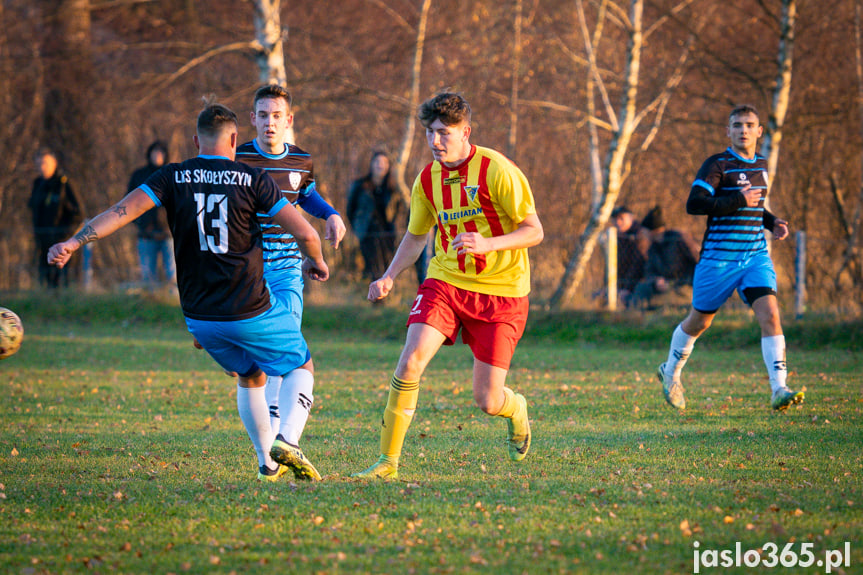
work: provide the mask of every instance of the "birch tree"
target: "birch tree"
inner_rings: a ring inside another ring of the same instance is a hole
[[[779,45],[777,59],[777,74],[772,96],[772,104],[765,133],[762,139],[761,154],[768,160],[768,179],[772,184],[777,169],[782,132],[789,103],[792,75],[794,39],[797,6],[795,0],[782,0]]]
[[[257,44],[256,59],[259,69],[259,81],[264,84],[277,84],[286,87],[287,81],[284,54],[284,41],[286,34],[281,25],[280,16],[280,0],[253,0],[254,14],[255,38]]]
[[[287,78],[284,55],[284,43],[288,32],[282,28],[280,17],[280,0],[252,0],[255,39],[246,40],[213,46],[189,59],[173,72],[160,80],[145,94],[138,101],[139,106],[146,104],[152,98],[161,93],[169,86],[194,69],[216,58],[232,52],[247,52],[253,54],[259,70],[258,79],[263,84],[275,83],[283,86],[287,86]]]
[[[416,30],[416,38],[411,76],[411,86],[405,123],[405,131],[395,160],[395,179],[402,198],[406,205],[410,205],[410,196],[411,190],[406,180],[406,171],[412,149],[412,145],[416,130],[416,111],[419,104],[423,54],[425,45],[428,16],[431,5],[431,0],[423,0]]]
[[[263,84],[277,84],[287,88],[287,75],[286,71],[284,45],[287,35],[287,30],[282,29],[280,17],[280,0],[253,0],[254,12],[255,40],[252,46],[259,69],[259,81]],[[286,133],[287,143],[295,143],[295,133],[291,124]]]
[[[550,309],[560,309],[573,295],[583,279],[586,268],[630,170],[633,140],[640,125],[652,115],[652,126],[642,139],[639,148],[643,151],[649,148],[662,122],[664,112],[670,98],[682,80],[694,39],[694,33],[690,35],[679,55],[672,71],[657,94],[639,111],[638,101],[642,54],[645,37],[643,18],[644,0],[630,0],[628,12],[610,0],[599,0],[595,28],[591,34],[582,0],[576,0],[577,17],[587,59],[586,104],[590,137],[590,160],[593,200],[587,225],[574,247],[558,286],[549,301]],[[625,27],[627,38],[624,69],[622,73],[621,104],[615,108],[598,61],[597,47],[602,38],[607,20],[620,22]],[[694,1],[685,0],[675,6],[667,17],[661,18],[647,30],[652,34],[667,22],[669,16],[679,14]],[[611,134],[603,164],[599,133],[600,128]],[[705,22],[705,14],[698,21]]]

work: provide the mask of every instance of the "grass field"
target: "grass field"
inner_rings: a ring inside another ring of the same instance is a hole
[[[399,481],[364,483],[348,477],[377,459],[380,420],[389,380],[404,338],[404,311],[391,307],[307,307],[304,326],[317,363],[316,401],[303,441],[304,450],[325,477],[324,483],[256,483],[256,458],[236,413],[236,385],[203,353],[193,349],[176,305],[134,297],[65,295],[61,298],[5,295],[0,305],[17,311],[25,323],[25,344],[16,356],[0,362],[0,381],[5,391],[0,414],[0,570],[4,573],[532,573],[692,573],[697,553],[706,566],[721,551],[763,549],[760,561],[798,563],[813,553],[810,567],[700,567],[701,573],[822,573],[844,553],[833,573],[863,573],[863,416],[863,324],[819,317],[786,321],[791,386],[806,389],[806,402],[783,413],[772,413],[756,324],[745,315],[727,314],[700,340],[684,374],[688,409],[679,414],[665,404],[653,371],[666,355],[668,337],[680,315],[533,314],[508,382],[528,397],[534,436],[532,451],[521,465],[507,459],[504,421],[483,415],[471,402],[469,349],[461,345],[441,350],[421,384],[419,409],[407,437]]]

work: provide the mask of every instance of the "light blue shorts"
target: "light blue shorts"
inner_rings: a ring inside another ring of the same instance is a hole
[[[279,299],[297,319],[298,324],[301,324],[303,312],[303,294],[304,284],[301,276],[298,278],[293,274],[288,275],[283,273],[284,278],[280,277],[275,272],[268,276],[265,272],[265,277],[271,294],[275,299]]]
[[[252,318],[234,321],[208,321],[185,318],[188,329],[209,354],[224,370],[234,372],[244,377],[253,375],[260,369],[269,376],[283,376],[306,363],[311,357],[309,349],[301,333],[299,319],[279,299],[271,297],[272,307],[265,312]]]
[[[744,304],[751,305],[745,294],[745,290],[759,290],[761,294],[777,291],[777,280],[772,261],[767,253],[760,253],[743,262],[728,262],[712,260],[701,260],[696,266],[693,281],[693,294],[692,307],[701,313],[715,313],[736,290]]]

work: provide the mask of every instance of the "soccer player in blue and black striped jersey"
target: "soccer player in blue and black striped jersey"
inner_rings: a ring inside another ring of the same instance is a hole
[[[94,240],[108,236],[154,207],[165,206],[173,239],[181,307],[190,333],[224,370],[238,374],[237,408],[258,456],[258,480],[271,480],[288,471],[291,461],[271,449],[274,443],[265,393],[267,374],[288,374],[309,360],[309,350],[301,335],[297,318],[276,298],[272,297],[265,281],[258,213],[265,213],[292,234],[305,258],[301,268],[310,278],[323,281],[329,276],[318,233],[284,198],[275,181],[262,170],[234,161],[238,136],[237,116],[220,104],[208,104],[198,116],[196,142],[200,152],[196,158],[164,166],[117,203],[91,220],[69,240],[50,247],[48,262],[62,268],[76,250]]]
[[[260,87],[254,94],[251,121],[256,130],[256,139],[238,146],[236,160],[263,169],[276,181],[284,198],[293,205],[302,207],[309,214],[325,221],[325,237],[336,250],[346,231],[345,224],[336,210],[317,193],[312,156],[288,141],[288,132],[293,122],[291,95],[284,87],[273,84]],[[288,463],[297,478],[304,480],[321,480],[320,474],[298,446],[313,403],[314,369],[312,358],[309,354],[308,361],[283,377],[269,375],[266,388],[272,428],[278,433],[273,445],[273,450],[289,456]],[[302,255],[293,236],[269,216],[259,213],[258,218],[262,229],[264,256],[264,276],[273,296],[282,301],[296,318],[299,330],[303,312],[303,277],[301,271]]]
[[[804,393],[792,391],[786,385],[787,374],[785,341],[781,325],[778,303],[776,274],[768,252],[763,229],[769,229],[777,241],[788,237],[788,223],[769,212],[764,206],[769,184],[766,158],[756,153],[757,142],[763,131],[756,108],[748,105],[735,107],[730,113],[727,131],[731,144],[726,150],[707,159],[697,173],[686,206],[688,214],[708,216],[700,258],[694,273],[692,307],[690,313],[676,328],[673,334],[667,361],[660,366],[658,374],[667,403],[679,409],[685,408],[684,390],[679,377],[698,337],[710,326],[717,311],[736,290],[743,301],[751,307],[760,326],[762,355],[767,369],[772,392],[771,406],[778,411],[803,401]]]

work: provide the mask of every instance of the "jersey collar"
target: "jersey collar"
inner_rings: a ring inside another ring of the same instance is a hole
[[[284,144],[284,150],[279,154],[271,154],[263,150],[259,145],[256,138],[252,142],[255,149],[259,154],[266,158],[271,159],[281,159],[288,155],[289,147],[287,143]]]
[[[466,159],[456,166],[450,167],[445,164],[441,163],[442,168],[451,172],[458,172],[468,164],[474,156],[476,152],[476,146],[471,144],[471,148],[469,154]]]
[[[749,159],[742,156],[735,151],[729,146],[727,149],[728,152],[741,161],[748,163],[755,163],[759,159],[759,155],[756,153],[754,158]]]

